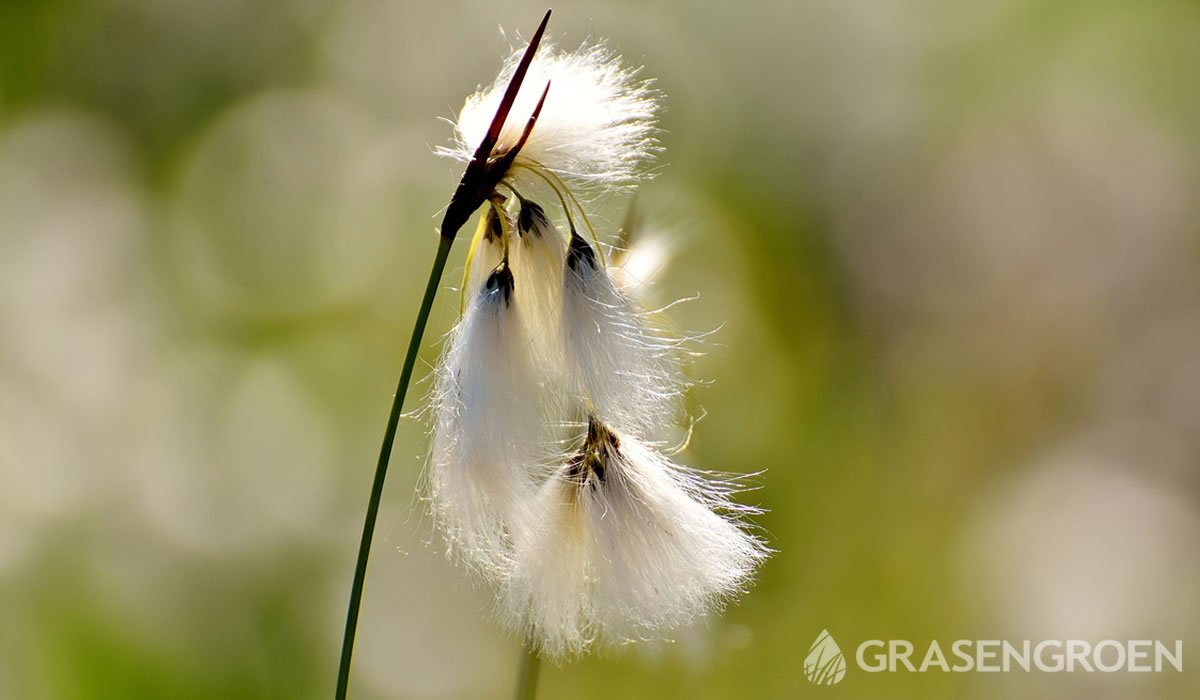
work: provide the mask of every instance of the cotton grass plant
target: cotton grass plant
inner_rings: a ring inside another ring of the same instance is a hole
[[[659,147],[656,138],[657,92],[600,42],[567,53],[542,42],[549,11],[527,45],[508,59],[495,83],[469,97],[454,123],[454,143],[439,152],[465,163],[465,171],[444,214],[436,256],[414,328],[379,455],[351,592],[336,697],[345,698],[368,555],[392,445],[425,327],[453,242],[470,218],[480,211],[463,278],[460,320],[449,333],[435,376],[429,405],[433,432],[424,488],[427,502],[452,559],[494,591],[499,620],[526,641],[518,697],[533,697],[540,656],[561,662],[600,646],[659,638],[716,609],[743,592],[769,551],[744,520],[756,510],[733,502],[737,480],[683,467],[655,440],[680,419],[680,397],[688,386],[680,364],[680,341],[661,330],[616,281],[587,204],[596,193],[629,192],[644,176]]]

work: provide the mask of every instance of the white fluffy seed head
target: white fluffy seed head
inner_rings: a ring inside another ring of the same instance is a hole
[[[645,317],[634,309],[631,300],[618,290],[608,272],[600,263],[595,249],[577,234],[572,234],[563,274],[562,299],[562,333],[568,384],[578,397],[591,405],[591,411],[607,423],[623,431],[649,436],[672,422],[678,410],[678,399],[686,385],[678,360],[678,344],[647,326]]]
[[[449,553],[489,579],[502,579],[511,566],[511,534],[525,518],[534,488],[528,468],[538,461],[540,431],[543,420],[535,376],[530,363],[530,342],[519,312],[512,273],[503,265],[492,271],[471,299],[463,319],[452,332],[436,374],[432,405],[434,421],[428,479],[433,513],[447,537]]]
[[[744,590],[767,551],[763,544],[744,529],[736,516],[756,512],[729,501],[729,484],[709,481],[699,473],[678,465],[636,438],[625,437],[607,465],[604,485],[584,490],[598,560],[603,562],[606,570],[597,588],[596,605],[605,636],[615,641],[639,639],[679,627],[718,607]]]
[[[645,167],[659,149],[656,139],[657,95],[648,81],[637,78],[639,70],[623,66],[618,56],[601,43],[582,46],[574,52],[562,52],[552,45],[544,42],[534,59],[499,138],[495,152],[500,155],[515,146],[548,81],[551,86],[536,126],[517,159],[537,163],[581,187],[624,188],[644,177]],[[469,97],[455,120],[455,144],[437,152],[467,162],[485,134],[524,50],[512,53],[494,83]]]
[[[563,467],[541,485],[534,502],[529,526],[516,534],[513,567],[502,601],[504,615],[524,638],[535,640],[541,653],[556,659],[578,656],[589,648],[594,639],[596,630],[593,595],[596,572],[592,558],[588,517],[576,482],[567,477]]]
[[[563,355],[560,332],[562,295],[562,271],[566,255],[566,241],[558,228],[554,225],[540,205],[528,200],[522,200],[516,222],[516,237],[511,246],[513,269],[518,280],[517,293],[537,355],[538,368],[548,381],[561,381]]]
[[[505,611],[553,658],[569,657],[584,652],[596,637],[610,643],[657,638],[717,608],[744,591],[769,549],[748,531],[741,517],[758,511],[729,500],[737,485],[731,480],[715,480],[676,464],[634,436],[621,436],[593,419],[583,448],[540,488],[529,528],[518,534]]]

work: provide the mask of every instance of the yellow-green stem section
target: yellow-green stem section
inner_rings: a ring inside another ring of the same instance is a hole
[[[551,170],[546,168],[536,161],[529,159],[527,164],[517,163],[541,178],[556,192],[567,214],[568,220],[571,221],[570,208],[564,198],[563,193],[569,198],[579,213],[596,247],[602,266],[607,267],[607,262],[599,236],[578,199],[558,175]]]
[[[536,697],[537,682],[541,664],[540,657],[535,647],[531,642],[527,642],[522,648],[522,656],[515,696],[515,700],[532,700]]]
[[[422,301],[419,307],[385,430],[367,508],[349,601],[335,695],[335,700],[346,700],[355,637],[371,544],[388,467],[403,404],[412,376],[419,349],[454,239],[443,234],[440,239]]]
[[[487,221],[487,209],[481,208],[480,220],[475,233],[471,240],[465,262],[462,282],[460,290],[460,296],[459,313],[460,317],[465,313],[465,309],[470,278],[474,258],[483,237],[488,224]]]
[[[490,204],[495,215],[500,222],[502,233],[502,258],[505,263],[509,263],[509,249],[511,237],[511,233],[507,216],[501,205],[495,200],[491,200]]]

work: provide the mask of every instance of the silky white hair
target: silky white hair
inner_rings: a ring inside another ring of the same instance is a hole
[[[520,630],[524,637],[535,641],[541,651],[555,659],[581,654],[590,647],[595,638],[597,629],[593,588],[597,576],[592,559],[588,519],[578,486],[572,479],[566,476],[565,467],[543,482],[538,492],[527,527],[515,533],[513,567],[501,601],[501,615],[507,626]]]
[[[433,514],[445,532],[450,553],[477,572],[492,580],[502,580],[510,569],[511,531],[526,518],[534,487],[528,469],[538,461],[543,418],[537,398],[537,380],[530,362],[531,343],[519,316],[519,301],[513,293],[513,276],[503,264],[492,271],[471,300],[462,320],[451,333],[437,370],[432,402],[434,425],[428,475]]]
[[[540,487],[528,528],[516,533],[512,572],[504,602],[504,614],[539,644],[540,651],[555,659],[584,653],[597,638],[612,644],[658,637],[720,607],[747,587],[758,565],[770,552],[763,542],[751,533],[742,518],[759,510],[729,500],[738,487],[734,480],[711,477],[679,465],[637,438],[618,434],[592,418],[583,448]]]
[[[518,278],[517,294],[529,332],[537,352],[536,360],[544,380],[561,381],[563,358],[559,329],[561,321],[562,291],[562,273],[567,246],[563,235],[550,219],[540,205],[530,200],[522,199],[517,217],[516,240],[510,242],[514,275]]]
[[[590,411],[620,430],[646,435],[671,422],[678,410],[677,399],[687,385],[677,359],[678,343],[653,330],[646,324],[644,316],[635,310],[630,299],[618,289],[608,271],[601,265],[594,247],[577,234],[573,234],[563,274],[562,334],[565,351],[568,384],[579,397],[590,404]]]
[[[645,176],[647,165],[659,149],[656,124],[659,97],[649,81],[637,78],[640,70],[624,66],[617,55],[602,43],[586,44],[571,52],[561,52],[554,45],[544,42],[532,61],[521,90],[501,132],[494,153],[504,153],[515,146],[547,83],[551,85],[538,120],[517,161],[534,163],[580,185],[619,189],[632,185]],[[495,82],[467,98],[455,121],[455,145],[438,148],[439,153],[467,163],[486,132],[522,54],[522,49],[510,55]]]

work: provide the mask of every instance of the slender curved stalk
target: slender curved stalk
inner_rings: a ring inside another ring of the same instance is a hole
[[[407,390],[410,384],[418,352],[454,239],[443,234],[440,239],[422,301],[419,307],[385,430],[367,508],[349,601],[335,696],[336,700],[346,700],[355,637],[365,578],[374,530],[393,445]]]
[[[580,215],[595,245],[602,264],[607,267],[607,263],[600,238],[596,230],[579,200],[562,179],[554,172],[532,159],[524,159],[526,162],[516,163],[514,167],[520,167],[530,172],[545,181],[557,195],[563,207],[569,223],[574,231],[574,222],[568,205],[563,193],[569,198]]]
[[[533,700],[536,696],[536,691],[541,662],[537,649],[533,644],[527,642],[522,648],[522,656],[515,696],[515,700]]]

